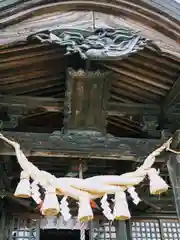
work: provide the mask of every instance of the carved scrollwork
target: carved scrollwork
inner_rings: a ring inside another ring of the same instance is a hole
[[[93,31],[88,31],[77,29],[56,29],[38,33],[32,35],[27,39],[37,39],[42,42],[55,43],[66,48],[66,54],[79,53],[82,59],[97,60],[120,60],[125,57],[137,52],[143,49],[147,45],[156,46],[152,42],[144,37],[140,36],[139,33],[132,30],[128,28],[122,27],[118,29],[114,29],[100,28]]]

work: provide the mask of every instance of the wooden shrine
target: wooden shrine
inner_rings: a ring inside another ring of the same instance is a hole
[[[62,238],[88,240],[107,240],[180,239],[180,228],[179,221],[180,215],[179,188],[180,170],[179,165],[180,137],[180,4],[174,0],[157,0],[125,1],[121,0],[115,1],[54,1],[40,0],[36,1],[2,0],[0,4],[0,152],[0,240],[45,240]],[[119,176],[126,173],[138,171],[149,154],[154,162],[153,169],[160,170],[154,173],[168,186],[168,191],[156,195],[150,194],[153,180],[148,172],[151,166],[141,169],[147,173],[144,178],[136,184],[113,184],[97,180],[98,196],[94,197],[95,182],[93,176]],[[112,220],[103,208],[104,201],[112,213],[117,206],[116,192],[110,192],[112,185],[116,188],[127,187],[122,191],[126,199],[130,215],[122,215],[128,218],[120,219],[118,213]],[[80,195],[87,191],[90,196],[86,206],[92,208],[92,215],[88,222],[83,223],[79,220],[86,219],[86,215],[79,217],[81,199],[68,194],[79,185],[92,190],[78,188]],[[60,208],[56,215],[50,216],[43,205],[52,183]],[[18,186],[24,178],[27,184],[24,191],[31,185],[31,198],[20,198]],[[140,202],[134,204],[133,194],[128,189],[134,186]],[[70,217],[66,222],[63,213],[68,206]],[[99,191],[107,184],[109,188],[105,199],[103,194],[105,190]],[[74,183],[63,182],[63,178],[74,178]],[[153,151],[164,146],[158,154],[150,155]],[[39,196],[34,197],[33,189]],[[59,184],[59,189],[54,186]]]

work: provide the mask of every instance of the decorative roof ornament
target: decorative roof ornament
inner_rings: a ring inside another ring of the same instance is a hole
[[[37,39],[43,43],[54,43],[66,47],[66,55],[75,53],[79,53],[82,59],[87,60],[120,60],[132,54],[144,49],[147,45],[151,45],[152,47],[157,48],[152,42],[144,37],[140,36],[139,33],[127,28],[114,29],[108,28],[110,29],[104,28],[100,28],[93,31],[88,31],[76,29],[59,29],[51,30],[44,32],[40,32],[35,34],[28,37],[28,40],[32,40]]]

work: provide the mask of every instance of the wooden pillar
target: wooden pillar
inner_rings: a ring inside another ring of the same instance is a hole
[[[93,71],[89,71],[85,72],[84,70],[80,70],[76,71],[72,69],[69,69],[67,75],[67,85],[65,101],[64,105],[64,132],[79,131],[99,132],[105,134],[106,130],[107,106],[108,102],[110,83],[109,75],[107,72]]]
[[[8,240],[9,238],[9,234],[11,233],[10,228],[11,230],[11,221],[10,217],[12,217],[8,215],[4,207],[3,208],[2,210],[1,208],[0,223],[0,239],[3,240]]]
[[[5,240],[6,239],[6,235],[4,229],[5,231],[5,215],[4,211],[1,211],[0,226],[0,239]]]
[[[169,153],[168,157],[167,166],[172,187],[173,190],[175,203],[176,207],[176,211],[179,219],[180,219],[180,155],[178,155],[174,153]],[[180,130],[178,130],[174,135],[173,139],[170,148],[178,152],[180,151]]]
[[[116,223],[116,239],[119,240],[125,240],[129,239],[127,237],[127,233],[126,222],[124,221],[116,221],[115,225]]]

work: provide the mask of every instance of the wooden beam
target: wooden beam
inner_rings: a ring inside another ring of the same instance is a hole
[[[49,98],[35,97],[15,96],[4,95],[0,95],[0,119],[3,123],[2,127],[4,128],[2,129],[11,129],[17,127],[19,122],[22,118],[26,118],[32,115],[35,115],[40,113],[53,112],[62,112],[63,110],[63,99]]]
[[[72,116],[68,118],[68,114],[66,114],[69,110],[69,100],[65,99],[65,108],[64,105],[64,99],[45,97],[47,98],[37,97],[14,96],[8,95],[0,95],[0,119],[3,123],[3,130],[13,129],[18,127],[19,121],[29,117],[34,116],[45,113],[50,112],[56,113],[65,111],[65,115],[64,124],[67,129],[67,124],[72,127],[72,122],[72,121],[76,121],[73,124],[75,124],[74,127],[81,123],[82,128],[82,116],[75,119],[73,119],[73,114],[69,115]],[[102,110],[102,118],[100,124],[100,110],[95,102],[96,109],[91,107],[91,118],[96,119],[96,127],[102,130],[102,126],[104,128],[106,121],[107,115],[112,116],[116,116],[121,117],[126,115],[133,116],[139,115],[143,117],[142,119],[152,117],[156,119],[160,111],[158,105],[154,104],[150,104],[132,103],[133,104],[125,103],[117,103],[113,101],[108,101],[108,95],[106,92],[106,96],[104,99],[103,106],[101,106]],[[88,117],[87,110],[84,116]],[[89,109],[89,104],[86,108],[86,110]],[[31,131],[29,128],[25,131]],[[89,124],[88,119],[86,124]],[[144,122],[141,123],[144,124]],[[42,132],[42,130],[39,131]]]
[[[37,109],[44,109],[44,111],[53,112],[61,112],[63,111],[63,107],[64,99],[45,97],[32,97],[5,95],[0,95],[0,106],[1,110],[3,107],[9,109],[9,114],[16,115],[27,114],[28,112],[29,111]],[[160,109],[160,106],[156,104],[152,104],[130,103],[132,104],[126,103],[118,103],[113,101],[109,101],[107,107],[108,115],[118,116],[126,114],[133,115],[151,115],[155,116],[159,113]]]
[[[172,149],[179,152],[180,150],[180,130],[177,130],[174,134],[172,141],[171,146]]]
[[[108,105],[108,115],[118,116],[129,115],[133,115],[154,116],[158,116],[158,115],[160,111],[160,106],[156,104],[150,104],[132,103],[118,103],[110,101]]]
[[[176,103],[180,102],[180,77],[178,77],[176,81],[170,90],[165,99],[163,103],[163,107],[162,107],[164,114],[167,114],[168,111],[172,112],[171,111],[171,110]]]
[[[65,96],[64,107],[64,131],[71,131],[73,130],[78,131],[97,131],[102,133],[106,132],[107,105],[108,105],[109,92],[111,79],[108,72],[101,72],[100,70],[94,71],[88,71],[80,70],[76,71],[72,69],[69,69],[67,75],[67,82],[66,80],[67,87]]]
[[[63,105],[63,99],[53,98],[47,97],[49,98],[37,97],[20,96],[4,95],[0,95],[0,107],[11,107],[11,109],[13,109],[15,114],[17,114],[19,109],[24,109],[25,113],[26,113],[28,109],[31,109],[42,108],[46,111],[53,112],[57,112],[62,111]],[[22,112],[20,111],[19,111],[20,113]]]
[[[163,126],[165,122],[169,122],[171,126],[169,126],[171,130],[172,131],[173,131],[180,128],[180,89],[180,77],[178,77],[174,84],[168,93],[163,102],[161,106],[161,110],[160,119],[161,125]]]
[[[0,95],[0,118],[3,122],[3,129],[7,130],[12,129],[18,126],[18,121],[24,118],[27,118],[32,115],[36,116],[36,113],[57,112],[63,112],[64,108],[64,99],[45,97],[47,98],[39,97],[12,96],[10,95]],[[145,121],[151,124],[149,125],[155,124],[157,127],[157,120],[160,113],[160,106],[156,104],[131,103],[118,103],[114,101],[110,100],[107,106],[106,113],[110,116],[115,116],[122,117],[126,115],[133,116],[139,115],[144,118],[142,118],[142,125],[146,125]],[[171,120],[166,128],[169,128],[173,123],[174,125],[180,116],[180,104],[177,103],[168,113],[167,111],[166,117]],[[177,123],[175,128],[178,128]],[[150,129],[149,126],[148,124],[148,129]],[[97,116],[99,114],[96,112]],[[26,131],[31,131],[30,129]]]
[[[142,160],[155,149],[162,144],[162,141],[157,139],[147,139],[125,138],[116,138],[110,135],[104,136],[99,134],[89,135],[88,134],[79,132],[78,134],[63,134],[59,132],[53,134],[43,133],[35,133],[13,132],[2,132],[8,138],[13,139],[20,144],[22,149],[27,156],[59,157],[83,158],[92,159],[100,159],[121,160],[140,161]],[[10,146],[6,144],[1,140],[0,143],[0,155],[15,155],[14,150]]]

